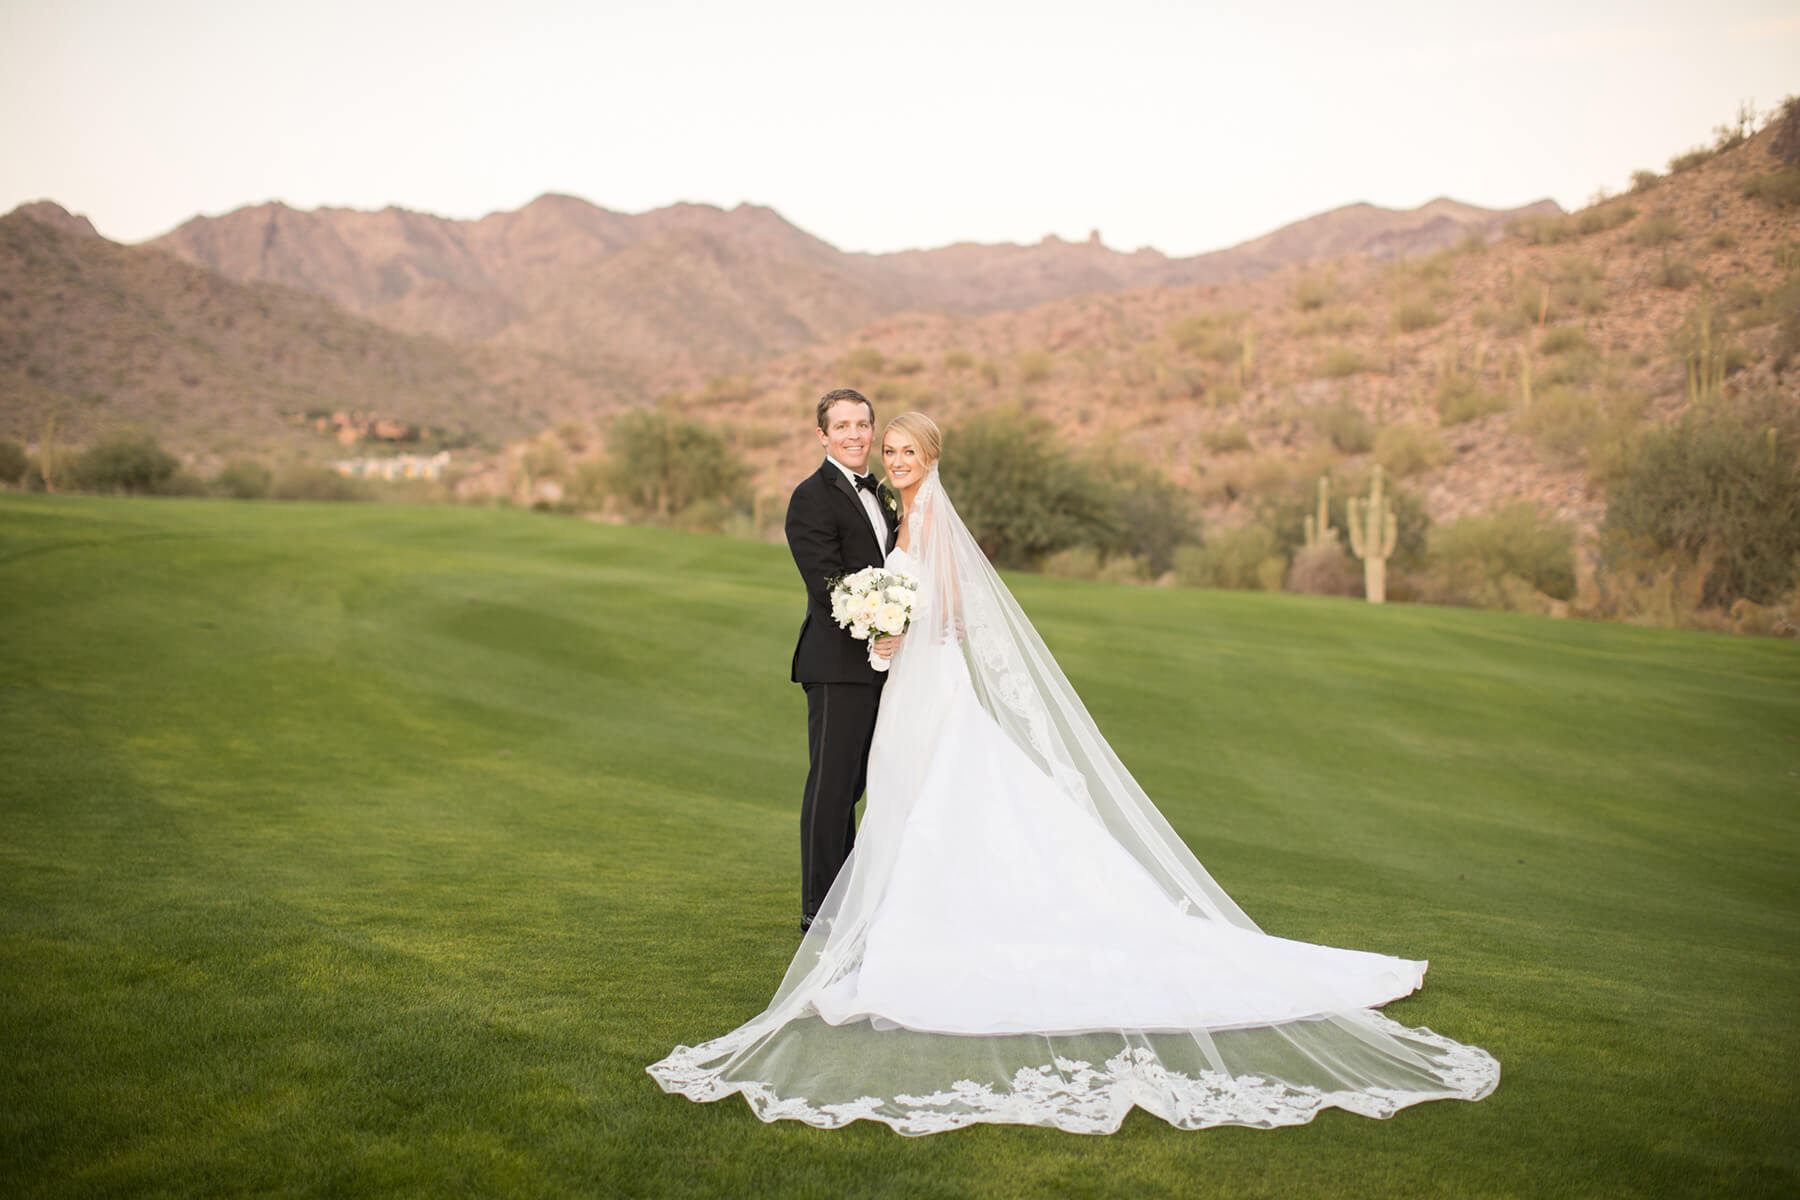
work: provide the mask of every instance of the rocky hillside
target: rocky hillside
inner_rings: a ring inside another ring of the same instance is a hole
[[[324,295],[343,307],[398,330],[545,353],[579,366],[661,379],[702,377],[847,334],[883,316],[910,310],[986,313],[1089,293],[1247,278],[1323,254],[1416,252],[1451,243],[1473,229],[1490,233],[1520,213],[1492,211],[1443,199],[1404,213],[1360,203],[1302,221],[1238,247],[1188,258],[1170,258],[1150,248],[1123,254],[1099,242],[1067,243],[1053,236],[1031,246],[969,244],[883,255],[842,253],[766,209],[744,204],[730,211],[688,203],[637,215],[617,214],[572,197],[548,195],[517,211],[460,222],[394,208],[372,213],[337,208],[303,212],[276,203],[193,220],[151,243],[236,281],[278,283]],[[1522,212],[1559,211],[1544,200]]]
[[[728,425],[770,495],[782,494],[816,461],[809,402],[829,386],[861,385],[885,414],[916,407],[955,422],[983,410],[1010,406],[1050,421],[1075,445],[1119,444],[1163,466],[1225,523],[1243,519],[1268,495],[1304,487],[1326,467],[1360,469],[1379,459],[1442,520],[1521,498],[1590,529],[1604,510],[1603,478],[1627,432],[1644,422],[1663,420],[1689,402],[1685,344],[1731,372],[1724,389],[1769,388],[1796,404],[1800,372],[1775,373],[1771,349],[1800,264],[1800,211],[1745,195],[1746,180],[1775,170],[1770,130],[1695,166],[1572,216],[1528,216],[1494,239],[1468,235],[1434,253],[1387,259],[1371,252],[1326,258],[1229,283],[1090,294],[1000,314],[901,314],[688,395],[689,409]],[[1259,241],[1275,256],[1292,230]]]
[[[611,389],[607,379],[583,376],[528,355],[500,350],[472,353],[433,337],[403,334],[347,312],[322,297],[282,286],[235,283],[154,248],[121,246],[98,236],[86,220],[42,202],[0,219],[0,436],[32,441],[54,414],[60,438],[78,442],[111,427],[136,424],[201,462],[236,453],[304,454],[316,446],[294,419],[308,412],[363,409],[416,426],[498,440],[547,425],[575,410],[593,420]]]

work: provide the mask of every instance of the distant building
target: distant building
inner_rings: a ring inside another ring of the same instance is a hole
[[[416,479],[437,480],[450,463],[450,451],[441,451],[433,455],[404,454],[385,457],[369,457],[334,461],[330,466],[342,476],[367,479],[400,480]]]

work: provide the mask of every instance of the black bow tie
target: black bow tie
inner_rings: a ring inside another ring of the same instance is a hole
[[[855,485],[858,489],[866,490],[873,495],[878,495],[878,480],[872,473],[853,477]]]

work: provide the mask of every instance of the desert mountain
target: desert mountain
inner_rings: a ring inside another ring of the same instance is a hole
[[[1378,460],[1441,521],[1521,500],[1591,530],[1604,510],[1605,474],[1632,429],[1666,419],[1689,403],[1688,356],[1733,366],[1725,390],[1758,390],[1800,411],[1800,370],[1776,371],[1800,282],[1800,208],[1747,194],[1781,167],[1773,128],[1638,191],[1565,217],[1548,205],[1488,242],[1463,236],[1489,219],[1443,200],[1406,215],[1352,206],[1221,253],[1264,268],[1228,282],[1096,291],[1010,311],[897,313],[834,341],[790,353],[690,396],[690,408],[723,425],[758,472],[766,510],[818,461],[802,397],[850,383],[874,398],[880,416],[915,407],[956,424],[990,409],[1013,409],[1046,421],[1076,447],[1116,446],[1165,470],[1226,526],[1247,519],[1274,496],[1291,501],[1325,471],[1354,476]],[[1069,262],[1092,247],[1059,246]],[[1383,259],[1380,249],[1402,246],[1408,256]],[[1278,259],[1322,255],[1268,270]]]
[[[611,386],[604,378],[575,379],[568,371],[510,351],[471,352],[430,336],[401,333],[345,311],[321,296],[282,285],[237,283],[154,248],[117,245],[96,234],[89,222],[45,201],[0,217],[0,434],[30,440],[54,412],[62,437],[78,441],[112,425],[135,424],[154,431],[173,446],[206,456],[293,448],[293,416],[312,410],[371,410],[409,423],[498,439],[557,420],[563,405],[600,404]]]
[[[193,220],[151,243],[236,281],[277,283],[322,294],[345,308],[396,329],[470,344],[483,342],[529,350],[593,369],[695,376],[747,364],[848,333],[888,314],[914,310],[980,313],[1023,307],[1073,295],[1249,278],[1321,255],[1419,253],[1452,243],[1473,230],[1489,235],[1522,212],[1559,211],[1551,201],[1504,213],[1440,199],[1411,212],[1358,204],[1302,221],[1237,247],[1189,258],[1170,258],[1150,248],[1123,254],[1093,238],[1078,244],[1051,237],[1031,246],[966,244],[890,254],[847,254],[791,225],[771,209],[743,204],[729,211],[692,203],[626,216],[568,196],[546,195],[517,211],[462,222],[391,207],[376,213],[330,208],[304,212],[273,203]]]

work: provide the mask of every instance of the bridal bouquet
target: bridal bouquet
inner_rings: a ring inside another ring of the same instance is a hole
[[[919,583],[913,576],[879,567],[870,567],[831,581],[832,618],[856,639],[866,641],[882,636],[896,636],[907,631],[916,605]],[[879,657],[870,646],[869,663],[877,671],[889,670],[889,660]]]

